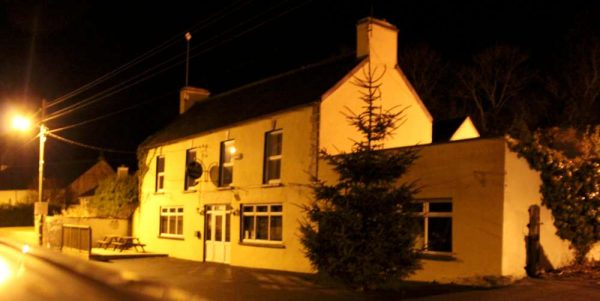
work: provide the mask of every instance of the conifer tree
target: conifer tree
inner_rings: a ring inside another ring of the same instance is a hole
[[[326,161],[340,177],[336,183],[330,184],[320,180],[315,181],[314,190],[315,200],[305,207],[308,219],[301,224],[302,241],[307,255],[313,266],[320,271],[349,285],[359,289],[375,288],[389,280],[408,275],[418,267],[417,252],[414,247],[414,241],[418,231],[417,224],[411,215],[409,209],[415,190],[413,183],[398,184],[398,180],[417,157],[417,151],[412,148],[393,150],[384,150],[384,143],[402,123],[404,108],[395,107],[386,109],[381,106],[381,79],[385,71],[379,73],[369,65],[361,78],[354,78],[354,84],[361,90],[362,112],[356,114],[347,108],[346,120],[358,130],[363,140],[354,142],[351,152],[333,155],[322,149],[320,158]]]

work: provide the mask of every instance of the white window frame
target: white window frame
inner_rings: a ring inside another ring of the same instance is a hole
[[[279,184],[281,181],[281,168],[283,149],[283,130],[281,129],[270,131],[265,133],[264,159],[263,168],[263,184]],[[271,155],[267,152],[269,152],[269,146],[268,142],[269,140],[269,136],[278,134],[282,136],[281,141],[282,145],[280,146],[281,150],[281,153],[276,155]],[[270,161],[274,161],[279,160],[279,178],[274,178],[270,179],[269,171],[268,166]]]
[[[193,154],[194,160],[195,162],[197,159],[197,149],[193,148],[189,149],[187,149],[185,154],[186,158],[185,157],[184,176],[184,191],[195,191],[196,189],[197,181],[196,179],[192,179],[194,184],[190,184],[190,179],[188,175],[188,171],[187,171],[189,163],[193,161],[190,160],[190,155]]]
[[[161,155],[156,157],[156,168],[155,187],[155,191],[158,192],[164,192],[165,178],[166,160],[164,155]],[[159,161],[161,158],[163,162],[162,167],[162,171],[159,171]]]
[[[183,231],[184,225],[184,210],[183,206],[165,206],[160,208],[159,219],[159,237],[172,238],[180,238],[180,239],[184,237]],[[167,219],[165,232],[163,232],[162,225],[162,220],[164,216]],[[175,229],[170,229],[171,219],[175,219]],[[179,229],[178,219],[182,220],[181,221],[181,229]]]
[[[241,205],[241,211],[240,215],[241,219],[240,224],[241,222],[240,240],[244,243],[271,244],[279,245],[283,244],[284,239],[283,224],[283,203],[272,203],[270,204],[245,204]],[[261,216],[268,216],[267,239],[256,239],[257,217]],[[277,217],[277,216],[281,217],[281,240],[271,240],[271,225],[272,217]],[[253,227],[252,232],[246,233],[247,229],[244,228],[244,218],[249,216],[253,216]],[[267,206],[268,210],[265,212],[258,212],[256,208],[260,206]],[[272,211],[272,206],[277,206],[281,207],[281,211]],[[253,207],[253,212],[245,212],[245,207]],[[252,236],[254,237],[247,237]]]
[[[452,228],[450,232],[450,237],[451,251],[437,251],[428,249],[429,241],[429,218],[442,217],[451,218],[451,224],[453,224],[453,218],[454,202],[449,198],[447,199],[419,199],[415,201],[415,203],[422,204],[422,208],[421,212],[415,212],[415,215],[423,219],[423,234],[422,238],[423,242],[423,252],[427,254],[433,254],[448,255],[453,253],[454,249],[453,237]],[[452,207],[451,211],[447,212],[430,212],[429,208],[431,203],[450,203]]]

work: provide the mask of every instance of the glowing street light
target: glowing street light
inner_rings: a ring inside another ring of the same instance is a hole
[[[13,129],[20,131],[28,131],[31,127],[31,119],[27,117],[21,115],[17,115],[12,118],[11,124]]]

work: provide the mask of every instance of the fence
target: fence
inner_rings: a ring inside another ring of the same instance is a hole
[[[63,224],[62,228],[61,251],[64,253],[70,254],[87,258],[91,255],[92,242],[92,230],[90,226],[82,225]]]

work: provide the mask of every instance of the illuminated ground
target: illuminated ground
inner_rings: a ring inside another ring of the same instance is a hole
[[[404,291],[388,291],[361,293],[343,289],[339,285],[327,284],[315,284],[313,277],[309,275],[231,267],[226,265],[195,262],[164,257],[160,258],[115,260],[105,264],[119,269],[126,270],[148,278],[170,284],[211,300],[300,300],[304,301],[313,300],[409,300],[417,297],[423,301],[446,300],[488,300],[492,301],[509,300],[570,300],[575,301],[600,300],[600,283],[594,280],[548,280],[526,279],[508,287],[493,289],[476,289],[464,287],[408,284]]]

